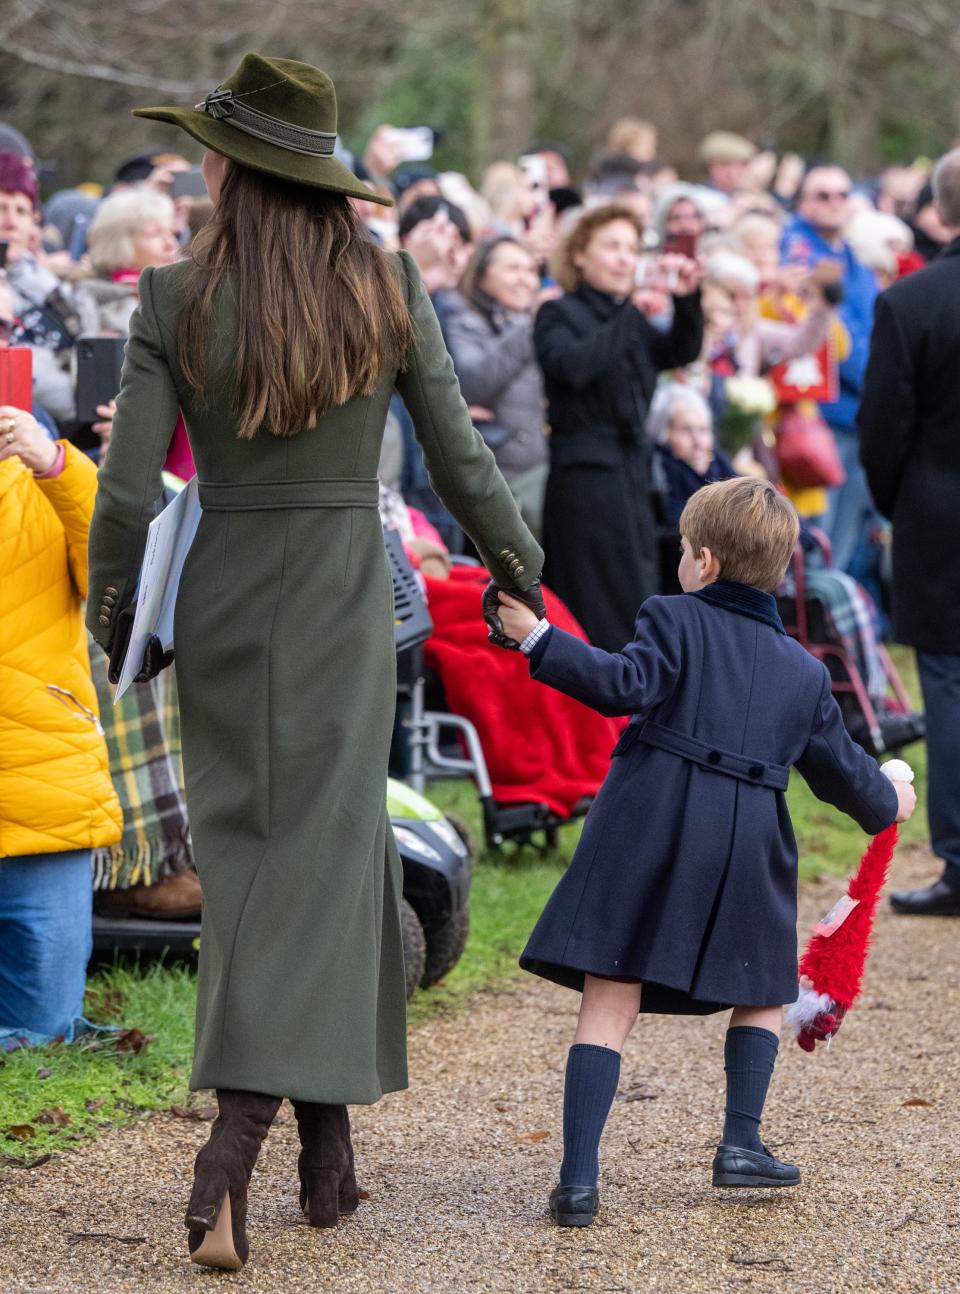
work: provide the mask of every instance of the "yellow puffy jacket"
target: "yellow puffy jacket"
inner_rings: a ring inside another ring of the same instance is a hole
[[[92,461],[67,443],[64,470],[55,479],[37,480],[16,456],[0,462],[0,857],[51,853],[108,845],[120,839],[123,815],[109,776],[108,757],[91,676],[82,608],[87,582],[87,538],[97,486],[97,471]]]

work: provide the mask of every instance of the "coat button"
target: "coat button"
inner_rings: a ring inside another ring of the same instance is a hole
[[[105,595],[110,595],[114,597],[118,596],[118,591],[115,587],[109,586],[105,590]]]
[[[749,767],[748,772],[750,778],[757,780],[763,776],[764,772],[764,768],[762,765],[754,764]]]
[[[519,578],[523,576],[525,572],[525,566],[521,563],[517,563],[514,572],[515,576]]]
[[[112,615],[112,611],[110,607],[106,604],[102,604],[99,609],[101,616],[105,616],[109,619]]]
[[[706,757],[708,763],[712,765],[720,764],[722,757],[721,753],[715,750],[711,750]]]
[[[110,617],[106,615],[99,615],[99,621],[100,625],[105,627],[110,624]]]
[[[103,603],[109,606],[113,606],[116,601],[116,597],[108,593],[105,593],[102,599]]]

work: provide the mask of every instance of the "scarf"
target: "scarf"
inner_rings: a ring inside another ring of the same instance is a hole
[[[139,884],[154,884],[193,865],[184,791],[176,674],[171,666],[146,683],[134,684],[116,706],[113,702],[113,691],[107,680],[107,657],[91,643],[91,664],[108,751],[111,777],[123,809],[124,831],[118,844],[93,850],[94,890],[123,889]]]

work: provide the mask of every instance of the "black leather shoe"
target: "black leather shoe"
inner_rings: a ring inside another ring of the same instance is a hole
[[[960,890],[941,879],[927,887],[918,889],[893,892],[890,896],[890,905],[893,911],[900,914],[939,916],[960,916]]]
[[[549,1205],[551,1215],[558,1226],[571,1227],[585,1227],[591,1225],[599,1209],[599,1193],[597,1189],[559,1185],[550,1194]]]
[[[798,1185],[800,1181],[800,1172],[796,1166],[779,1161],[765,1149],[763,1153],[721,1144],[718,1148],[713,1163],[712,1183],[714,1187],[781,1187]]]

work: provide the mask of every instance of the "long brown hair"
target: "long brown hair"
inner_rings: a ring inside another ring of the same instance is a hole
[[[372,394],[388,364],[402,365],[414,337],[399,266],[370,238],[346,196],[276,178],[230,163],[213,217],[194,239],[185,283],[178,340],[178,361],[185,378],[201,400],[205,399],[206,361],[215,297],[228,274],[236,278],[238,325],[233,383],[233,402],[240,438],[251,439],[262,429],[276,436],[289,436],[315,426],[320,417],[355,396]]]

